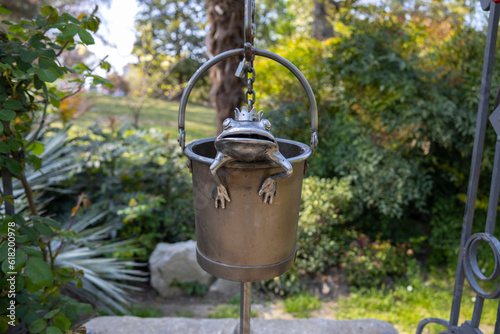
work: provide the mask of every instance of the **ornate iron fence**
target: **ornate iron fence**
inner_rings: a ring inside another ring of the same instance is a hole
[[[500,283],[493,292],[485,292],[477,282],[481,281],[492,281],[500,277],[500,242],[494,235],[495,225],[500,189],[500,106],[496,106],[489,118],[491,124],[496,131],[497,137],[491,186],[486,222],[484,232],[471,235],[474,221],[474,216],[485,138],[490,102],[491,83],[500,15],[500,0],[481,0],[482,9],[490,12],[486,41],[475,136],[464,217],[458,262],[457,266],[451,311],[449,320],[434,318],[423,319],[418,326],[416,333],[421,334],[426,325],[434,322],[448,328],[440,334],[483,334],[479,327],[485,299],[498,299],[500,295]],[[472,319],[458,325],[459,317],[466,277],[476,296]],[[495,264],[493,271],[489,276],[485,276],[480,270],[477,257],[479,245],[485,242],[490,246],[493,252]],[[500,306],[498,307],[494,334],[500,334]],[[496,104],[499,99],[497,94]]]

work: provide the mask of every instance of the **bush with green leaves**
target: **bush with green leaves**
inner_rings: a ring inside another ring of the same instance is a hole
[[[45,124],[45,119],[50,108],[59,107],[61,100],[75,93],[75,91],[61,91],[52,83],[70,73],[77,92],[84,85],[86,78],[92,78],[95,84],[109,83],[105,80],[93,74],[91,69],[82,63],[69,67],[61,63],[58,57],[66,50],[74,49],[77,44],[93,44],[94,40],[91,33],[97,31],[100,22],[98,17],[83,15],[78,19],[66,13],[60,15],[56,9],[50,6],[44,6],[41,14],[30,20],[24,20],[19,23],[3,21],[9,28],[9,32],[0,30],[0,130],[3,139],[0,143],[0,151],[3,155],[0,159],[0,167],[4,170],[3,175],[4,180],[11,176],[21,180],[26,191],[28,202],[32,214],[36,214],[34,199],[29,195],[31,190],[24,174],[25,166],[32,165],[36,170],[41,167],[42,161],[38,155],[45,149],[39,141],[39,135]],[[103,62],[99,65],[105,69],[111,68],[108,63]],[[12,195],[3,191],[2,201]],[[9,13],[4,8],[0,7],[1,13]],[[77,35],[81,42],[77,42]],[[30,136],[33,130],[37,130]]]
[[[83,314],[92,312],[93,306],[83,303],[61,293],[74,280],[81,287],[83,273],[81,269],[55,266],[55,261],[61,251],[61,247],[53,247],[53,241],[73,240],[74,236],[73,232],[62,229],[60,223],[48,218],[34,216],[27,220],[18,215],[4,217],[1,221],[1,233],[3,237],[0,243],[0,259],[2,263],[2,270],[0,274],[2,293],[0,315],[0,327],[4,333],[10,325],[15,324],[17,333],[86,333],[76,328],[74,332],[70,330]],[[10,263],[7,252],[8,248],[15,248],[15,264]],[[15,313],[13,317],[8,308],[10,300],[15,300]],[[15,277],[15,290],[10,285],[9,278]],[[12,277],[11,272],[18,273]]]
[[[82,63],[69,67],[60,62],[59,57],[66,50],[74,49],[77,44],[94,44],[92,33],[98,29],[99,19],[93,14],[74,17],[66,13],[60,14],[52,6],[44,6],[41,14],[19,23],[3,20],[9,31],[0,30],[0,130],[2,134],[0,144],[0,167],[2,171],[2,189],[0,201],[3,205],[0,246],[2,267],[0,277],[2,286],[0,320],[1,330],[6,330],[10,323],[16,324],[16,333],[84,333],[85,329],[77,328],[81,315],[92,311],[93,307],[68,296],[83,293],[88,296],[97,291],[103,303],[126,303],[122,289],[127,285],[111,280],[135,278],[136,271],[129,268],[135,264],[130,261],[122,262],[112,258],[103,259],[103,254],[116,250],[119,244],[102,242],[109,230],[108,226],[84,230],[83,225],[90,226],[89,220],[61,228],[61,223],[38,215],[41,206],[40,197],[45,191],[67,178],[76,165],[68,151],[58,150],[66,135],[57,134],[44,143],[42,138],[48,113],[59,107],[61,101],[77,93],[90,77],[94,84],[109,84],[106,80],[93,74],[91,69]],[[70,91],[59,90],[54,82],[69,74],[73,83]],[[15,316],[3,305],[15,302]],[[7,278],[15,277],[15,287],[8,284]],[[111,65],[102,61],[99,66],[108,70]],[[3,15],[9,11],[0,6],[0,11]],[[76,213],[72,212],[72,223]],[[78,225],[81,231],[74,231]],[[15,255],[15,262],[9,255]]]
[[[302,280],[305,276],[313,276],[317,273],[323,273],[332,266],[337,265],[340,252],[344,244],[349,241],[344,232],[346,219],[350,214],[350,204],[353,194],[348,180],[329,179],[314,177],[309,177],[304,179],[302,194],[302,203],[299,217],[297,241],[298,249],[296,261],[288,272],[271,280],[259,283],[261,288],[281,295],[296,294],[304,290],[305,286]]]
[[[372,241],[365,235],[359,234],[358,238],[350,243],[343,252],[339,260],[347,281],[350,285],[358,287],[377,287],[383,284],[386,278],[391,277],[402,277],[406,272],[406,268],[408,260],[405,247],[392,245],[387,241]]]
[[[192,204],[192,192],[191,179],[183,157],[177,146],[169,142],[166,135],[157,129],[136,129],[127,124],[115,129],[102,129],[97,126],[91,127],[90,132],[76,133],[79,153],[79,161],[83,166],[81,171],[67,186],[77,193],[86,193],[94,206],[110,212],[103,221],[109,222],[113,227],[110,233],[113,238],[122,237],[132,241],[115,255],[131,257],[138,256],[146,260],[158,242],[176,242],[194,239],[194,214]]]
[[[310,159],[309,175],[346,180],[351,190],[350,213],[346,218],[345,240],[350,238],[349,233],[363,233],[373,240],[395,244],[410,244],[422,261],[432,256],[430,264],[454,265],[459,238],[449,243],[440,240],[448,229],[456,232],[459,227],[464,206],[455,196],[466,193],[468,165],[470,165],[484,46],[484,32],[464,22],[464,13],[469,9],[458,4],[426,2],[427,9],[403,7],[391,2],[389,11],[379,6],[356,4],[343,6],[332,20],[336,36],[323,42],[287,37],[273,50],[296,64],[308,79],[316,94],[319,112],[318,148]],[[275,135],[308,143],[309,107],[301,87],[293,76],[280,71],[280,66],[271,61],[259,59],[255,66],[260,79],[256,81],[255,87],[266,115],[271,121]],[[490,127],[486,134],[485,156],[482,173],[491,173],[495,134]],[[479,190],[479,202],[483,202],[489,192],[489,180],[481,179]],[[493,82],[499,82],[498,71],[493,70]],[[449,22],[446,30],[436,22]]]

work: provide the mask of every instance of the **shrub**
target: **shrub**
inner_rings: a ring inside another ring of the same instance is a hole
[[[345,240],[343,231],[345,222],[350,210],[350,202],[352,198],[352,190],[348,181],[344,180],[309,177],[304,179],[302,194],[302,204],[299,218],[297,239],[298,249],[296,261],[291,270],[281,276],[259,284],[261,288],[281,295],[298,294],[305,288],[301,280],[306,275],[313,275],[317,272],[323,272],[331,266],[336,265],[340,250]]]
[[[5,237],[0,240],[0,253],[2,264],[0,275],[2,294],[0,316],[0,328],[4,333],[10,325],[15,324],[19,333],[39,333],[46,330],[56,333],[66,332],[73,333],[70,329],[79,319],[82,314],[89,313],[93,310],[92,306],[78,301],[61,293],[69,283],[74,282],[80,287],[83,270],[72,268],[55,266],[55,262],[59,252],[52,244],[53,240],[72,239],[73,235],[61,229],[61,225],[52,219],[35,217],[27,221],[19,214],[12,217],[6,216],[1,220],[1,235]],[[12,267],[7,256],[11,251],[6,250],[15,248],[15,263]],[[10,300],[15,300],[15,310],[14,317],[10,315],[8,308]],[[14,278],[15,286],[11,286],[9,278]],[[9,272],[18,273],[13,275]]]
[[[304,180],[302,195],[303,201],[299,217],[298,235],[297,240],[299,252],[295,266],[300,270],[308,273],[323,272],[329,267],[337,264],[337,258],[343,239],[343,226],[350,212],[350,203],[352,199],[352,190],[348,181],[345,180],[329,179],[314,177],[309,177]]]
[[[405,249],[401,246],[397,247],[392,245],[387,241],[382,241],[372,242],[366,235],[360,234],[357,239],[351,242],[347,249],[342,253],[340,261],[345,273],[346,279],[349,284],[359,287],[375,287],[381,285],[388,276],[392,276],[397,277],[406,274],[406,265],[407,261]]]
[[[459,237],[454,242],[442,241],[448,229],[455,235],[461,223],[464,205],[455,199],[456,194],[464,193],[467,186],[467,167],[470,163],[475,125],[478,87],[484,48],[484,32],[464,23],[465,16],[457,13],[467,8],[459,6],[440,6],[439,11],[393,7],[389,13],[382,7],[357,5],[344,7],[332,22],[336,31],[335,37],[320,43],[297,38],[285,38],[275,51],[296,63],[308,79],[317,97],[319,113],[319,146],[310,161],[309,175],[348,180],[352,194],[351,209],[353,214],[347,217],[346,225],[369,236],[373,240],[388,240],[405,243],[418,241],[424,248],[418,255],[427,255],[432,252],[431,264],[446,264],[452,257],[455,264]],[[277,136],[307,142],[310,117],[302,89],[291,75],[277,75],[280,66],[270,61],[259,62],[256,67],[260,79],[256,81],[256,89],[264,106],[276,110],[267,112]],[[482,174],[491,174],[495,135],[491,128],[487,132]],[[489,193],[488,180],[481,178],[478,195]],[[437,24],[437,22],[460,22],[449,29]],[[498,70],[493,70],[493,82],[498,82]],[[457,53],[456,49],[464,49],[464,53]],[[420,242],[428,237],[428,244]]]
[[[165,134],[155,129],[139,130],[130,128],[130,125],[126,124],[116,129],[102,129],[96,126],[91,128],[90,133],[79,134],[77,140],[79,144],[79,160],[83,166],[82,170],[68,186],[78,193],[86,193],[94,206],[110,213],[102,222],[112,222],[111,238],[123,237],[134,241],[116,255],[131,257],[135,256],[148,257],[158,242],[175,242],[188,240],[194,238],[194,213],[192,205],[192,189],[190,176],[185,165],[185,161],[176,145],[169,143]]]
[[[0,246],[2,259],[1,290],[0,330],[6,331],[11,324],[17,325],[16,332],[23,333],[84,333],[85,329],[73,329],[81,314],[92,312],[92,307],[63,294],[62,291],[74,283],[80,288],[83,270],[57,265],[63,243],[74,239],[74,233],[61,229],[60,223],[49,218],[39,217],[35,194],[27,174],[34,171],[42,174],[42,155],[46,147],[40,141],[40,136],[45,125],[47,113],[59,107],[62,101],[82,88],[88,77],[96,84],[109,84],[105,79],[92,74],[92,69],[80,62],[71,68],[63,64],[58,58],[65,50],[74,49],[77,44],[94,44],[91,32],[96,32],[101,21],[93,15],[81,15],[78,19],[66,13],[59,14],[52,6],[44,6],[40,14],[31,19],[18,22],[2,21],[9,28],[0,30],[0,142],[2,185],[0,204],[5,204],[1,220]],[[13,178],[21,183],[31,216],[28,220],[15,213],[15,206],[13,189],[16,185]],[[73,76],[70,91],[59,90],[53,83],[70,72]],[[107,62],[100,62],[99,66],[105,70],[111,68]],[[0,5],[0,13],[5,14],[11,13]],[[8,310],[6,306],[15,306],[15,315]]]

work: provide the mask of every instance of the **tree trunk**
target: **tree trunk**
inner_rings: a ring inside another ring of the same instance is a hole
[[[334,31],[332,26],[328,19],[327,6],[333,4],[333,2],[328,0],[316,0],[314,8],[314,36],[316,39],[323,40],[330,38],[334,36]]]
[[[207,9],[210,25],[210,30],[207,36],[206,41],[210,56],[214,56],[230,49],[243,47],[244,4],[243,0],[238,1],[230,0],[207,0]],[[234,117],[234,112],[235,108],[240,107],[244,100],[244,81],[234,75],[241,59],[235,58],[231,58],[213,67],[210,71],[210,77],[212,84],[210,95],[211,102],[216,109],[217,125],[217,133],[222,132],[222,122],[229,117]]]

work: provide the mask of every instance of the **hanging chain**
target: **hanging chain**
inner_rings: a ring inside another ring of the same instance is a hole
[[[254,89],[253,90],[253,85],[255,82],[256,77],[256,73],[255,69],[253,65],[254,61],[254,56],[251,52],[252,45],[248,41],[245,45],[245,58],[244,62],[246,71],[245,72],[245,78],[247,82],[247,89],[245,93],[245,100],[248,106],[248,111],[252,110],[253,106],[255,105],[256,99],[256,93]],[[250,55],[249,59],[247,59],[247,55]],[[249,98],[251,94],[252,98]]]
[[[254,55],[252,51],[256,27],[255,22],[255,14],[256,8],[254,0],[245,0],[244,41],[244,53],[245,59],[241,61],[235,74],[236,76],[246,80],[247,84],[247,88],[245,94],[245,101],[248,106],[248,110],[251,110],[255,104],[256,100],[256,94],[253,85],[255,83],[256,75],[254,67]]]
[[[253,85],[255,81],[256,75],[255,69],[253,67],[253,62],[254,61],[250,62],[250,68],[248,72],[246,73],[247,83],[247,89],[245,93],[246,97],[246,102],[248,106],[248,110],[251,110],[254,105],[256,101],[256,93],[254,89],[253,90]],[[252,75],[252,77],[249,77],[250,72]],[[250,95],[252,95],[252,98],[250,98]]]

